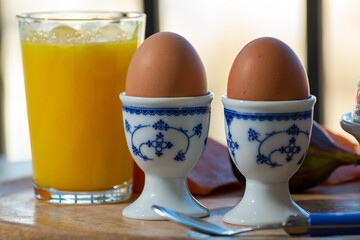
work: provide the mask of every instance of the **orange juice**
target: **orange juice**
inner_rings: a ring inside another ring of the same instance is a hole
[[[132,181],[133,167],[133,162],[125,141],[122,119],[121,103],[118,96],[125,89],[125,80],[128,66],[132,57],[138,46],[138,39],[121,41],[97,43],[54,43],[22,41],[23,64],[24,70],[28,117],[33,161],[33,177],[36,184],[43,188],[51,188],[63,191],[99,191],[125,185]]]

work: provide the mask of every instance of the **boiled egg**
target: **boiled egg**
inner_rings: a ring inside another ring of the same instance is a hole
[[[203,64],[198,54],[192,45],[183,37],[175,33],[169,32],[159,32],[148,37],[140,46],[134,55],[129,66],[126,81],[126,95],[140,97],[189,97],[207,95],[207,83],[205,71]]]
[[[309,84],[306,72],[300,60],[293,50],[285,43],[275,38],[267,37],[262,37],[249,42],[239,53],[236,57],[232,65],[228,79],[227,92],[228,98],[240,100],[257,101],[282,101],[308,99],[310,96]]]

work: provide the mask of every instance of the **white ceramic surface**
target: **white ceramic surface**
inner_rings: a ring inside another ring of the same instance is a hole
[[[154,220],[164,219],[151,209],[151,205],[158,205],[170,208],[197,217],[203,217],[209,215],[209,210],[196,200],[189,191],[187,183],[187,175],[199,160],[205,148],[209,128],[210,116],[210,106],[213,96],[212,92],[205,96],[178,98],[144,98],[127,96],[122,92],[120,96],[123,106],[123,117],[128,147],[134,159],[145,174],[145,185],[140,197],[123,210],[123,215],[130,218]]]
[[[353,117],[352,112],[348,112],[348,113],[343,114],[340,119],[340,124],[343,129],[344,130],[355,137],[358,142],[360,143],[360,123],[354,121]]]
[[[290,196],[288,184],[289,179],[299,168],[306,154],[309,144],[313,118],[313,107],[316,99],[313,95],[309,99],[296,101],[273,101],[269,102],[253,101],[245,101],[228,99],[226,95],[221,98],[224,105],[225,121],[225,129],[229,151],[235,165],[246,178],[246,187],[244,195],[239,204],[224,216],[224,221],[233,224],[248,225],[274,223],[282,222],[290,215],[307,215],[307,212],[294,203]]]

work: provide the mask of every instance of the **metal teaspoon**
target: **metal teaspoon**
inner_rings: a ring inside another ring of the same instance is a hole
[[[165,218],[189,227],[196,231],[212,235],[223,236],[231,236],[247,232],[259,230],[283,228],[285,232],[291,235],[309,234],[313,236],[326,235],[339,235],[360,234],[360,213],[316,213],[310,214],[309,218],[302,216],[290,216],[282,223],[259,225],[245,227],[235,230],[227,229],[204,220],[181,213],[161,206],[153,205],[152,208],[156,213]]]

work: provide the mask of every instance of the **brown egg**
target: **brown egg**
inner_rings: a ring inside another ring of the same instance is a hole
[[[241,100],[258,101],[282,101],[306,99],[310,97],[308,78],[304,68],[300,60],[290,47],[278,39],[268,37],[264,37],[253,40],[244,47],[237,56],[231,68],[228,81],[227,92],[228,98]]]
[[[125,91],[128,96],[145,97],[186,97],[207,95],[207,81],[204,67],[200,58],[193,46],[183,37],[177,34],[168,32],[161,32],[153,35],[146,39],[137,50],[132,59],[128,70],[126,82],[126,87]]]

